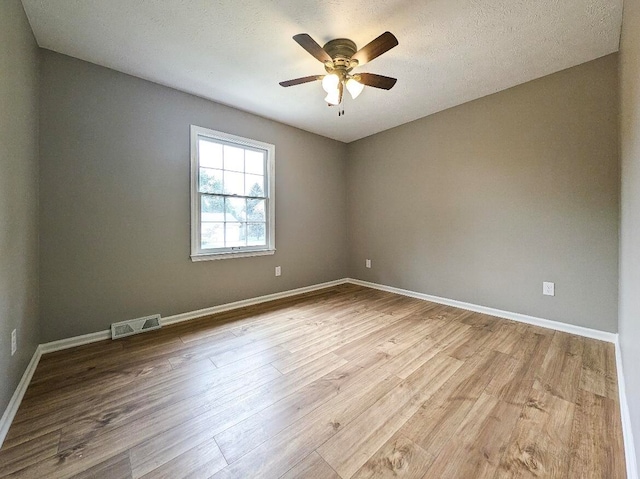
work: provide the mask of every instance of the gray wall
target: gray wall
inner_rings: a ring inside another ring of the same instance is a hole
[[[109,328],[109,323],[158,312],[164,316],[345,277],[346,273],[346,182],[345,145],[331,140],[79,60],[48,51],[42,52],[41,155],[40,181],[41,319],[44,342]],[[189,124],[193,124],[276,144],[276,255],[211,261],[194,263],[190,261]],[[282,277],[274,277],[274,266],[282,265]]]
[[[404,125],[348,145],[350,272],[352,277],[467,302],[613,332],[617,330],[618,233],[619,176],[617,114],[617,57],[612,55],[516,87]],[[556,282],[556,297],[542,296],[542,281]],[[373,269],[365,269],[365,258],[372,258]]]
[[[1,0],[0,5],[0,378],[0,415],[4,411],[39,341],[38,316],[38,237],[37,228],[38,140],[38,50],[19,0]],[[15,355],[11,356],[10,334],[13,329],[17,331],[18,349]]]
[[[629,405],[637,458],[640,459],[640,375],[637,368],[640,363],[640,266],[640,2],[636,0],[625,0],[620,57],[620,137],[622,165],[621,204],[619,326],[620,339],[627,398]]]

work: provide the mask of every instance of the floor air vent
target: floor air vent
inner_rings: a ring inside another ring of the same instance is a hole
[[[160,314],[128,320],[115,323],[112,323],[111,327],[112,335],[112,339],[117,339],[150,330],[153,330],[161,328],[160,319]]]

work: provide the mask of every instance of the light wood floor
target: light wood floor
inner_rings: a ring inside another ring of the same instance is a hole
[[[614,351],[610,344],[351,285],[342,286],[223,314],[116,341],[106,341],[43,356],[0,453],[0,477],[39,478],[287,478],[490,478],[521,477],[617,479],[625,477]]]

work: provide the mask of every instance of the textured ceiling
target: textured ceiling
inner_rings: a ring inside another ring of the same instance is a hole
[[[198,0],[22,0],[39,46],[226,104],[347,143],[433,113],[596,58],[618,50],[623,0],[352,0],[348,1],[274,0],[217,1]],[[361,47],[386,30],[393,32],[400,42],[396,48],[357,70],[398,77],[398,84],[389,92],[368,87],[356,101],[346,101],[346,116],[338,118],[336,109],[325,106],[320,82],[282,89],[278,81],[324,73],[323,66],[290,38],[296,33],[309,33],[320,45],[335,37],[348,37]]]

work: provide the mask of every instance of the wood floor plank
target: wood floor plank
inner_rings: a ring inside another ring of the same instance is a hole
[[[491,332],[487,330],[479,329],[475,327],[472,327],[463,332],[463,334],[444,349],[444,352],[454,358],[464,361],[474,355],[477,351],[483,347],[485,342],[489,339]]]
[[[85,399],[89,396],[96,393],[102,394],[114,391],[127,386],[141,379],[153,376],[160,376],[171,370],[171,366],[167,360],[151,361],[147,366],[139,365],[132,367],[123,366],[119,369],[112,369],[103,373],[94,380],[78,384],[69,384],[53,390],[46,393],[46,398],[34,403],[35,407],[30,407],[31,402],[27,402],[25,407],[20,413],[19,420],[28,419],[38,414],[37,409],[43,410],[61,407],[66,404],[75,402],[79,399]]]
[[[46,383],[58,390],[63,385],[62,381],[81,383],[92,380],[108,371],[118,368],[125,364],[131,367],[141,364],[150,365],[151,360],[159,362],[188,351],[189,347],[182,343],[179,338],[171,336],[158,343],[145,346],[138,349],[126,348],[104,355],[100,355],[88,360],[75,361],[48,373],[37,381],[30,384],[37,385],[43,388],[47,393]],[[211,343],[215,344],[234,336],[229,333],[220,333],[211,337]],[[114,342],[124,341],[128,338]]]
[[[313,335],[307,338],[303,337],[292,341],[287,341],[281,345],[293,354],[286,357],[276,360],[272,363],[276,368],[285,374],[293,370],[308,361],[314,358],[330,352],[334,352],[343,346],[374,332],[384,329],[388,323],[375,312],[375,316],[368,316],[365,321],[359,322],[353,322],[343,328],[342,327],[327,334]]]
[[[513,359],[504,374],[496,375],[488,386],[486,392],[508,403],[523,406],[527,399],[536,379],[536,374],[541,368],[552,340],[553,335],[542,335],[535,333],[524,334],[518,357]]]
[[[442,479],[472,478],[476,479],[492,478],[495,473],[521,411],[521,407],[483,393],[451,439],[445,444],[428,471],[425,477],[432,477]]]
[[[226,466],[227,464],[215,440],[211,438],[191,448],[170,460],[142,475],[149,467],[147,462],[147,468],[141,469],[133,469],[133,478],[156,479],[181,479],[191,477],[209,477]],[[204,475],[205,470],[208,475]]]
[[[398,353],[419,342],[424,341],[433,330],[438,327],[438,323],[431,321],[427,321],[416,318],[412,316],[404,317],[402,321],[404,327],[390,338],[382,342],[376,346],[377,350],[388,353],[392,355],[397,355]],[[414,327],[413,323],[414,321],[418,322]]]
[[[104,340],[84,345],[78,346],[74,348],[47,353],[42,355],[38,364],[38,367],[34,373],[32,380],[37,381],[42,378],[47,378],[53,372],[61,372],[70,364],[85,364],[93,359],[120,352],[123,350],[123,344],[119,341]]]
[[[208,359],[192,365],[190,368],[179,371],[172,371],[160,376],[155,376],[129,386],[125,389],[88,395],[82,402],[72,402],[56,408],[44,408],[41,401],[34,402],[35,406],[22,421],[14,422],[5,440],[4,447],[11,447],[34,439],[43,434],[60,429],[74,420],[82,419],[88,415],[95,414],[96,410],[104,412],[120,403],[135,400],[141,396],[149,397],[155,394],[165,395],[169,389],[182,388],[184,381],[190,381],[200,375],[209,373],[216,368]]]
[[[439,326],[428,334],[429,339],[436,342],[441,349],[452,346],[454,343],[458,344],[466,340],[466,334],[471,328],[471,326],[465,324],[454,320],[448,319],[430,318],[431,321]]]
[[[486,314],[475,312],[470,312],[470,314],[465,315],[461,318],[459,320],[465,324],[470,325],[479,330],[488,331],[493,332],[499,329],[501,324],[502,324],[502,320],[492,316]]]
[[[268,364],[279,370],[283,375],[291,370],[281,370],[278,366],[281,361],[290,360],[293,354],[280,346],[276,346],[271,348],[260,351],[255,354],[241,358],[237,361],[232,362],[219,368],[220,371],[226,371],[232,374],[243,374]],[[303,363],[306,364],[317,358],[313,358]],[[209,362],[213,363],[209,357]]]
[[[579,390],[570,442],[570,452],[569,477],[592,478],[622,478],[626,477],[619,408],[615,400],[592,393],[589,391]]]
[[[0,478],[211,478],[327,478],[470,478],[537,477],[623,478],[625,467],[613,345],[560,332],[351,284],[342,285],[219,313],[115,341],[103,341],[43,356],[0,451]]]
[[[188,347],[211,348],[209,356],[213,356],[254,343],[258,343],[271,340],[273,346],[279,343],[274,339],[282,335],[291,336],[296,332],[300,332],[315,325],[313,319],[327,314],[327,308],[325,304],[311,304],[308,308],[301,310],[299,306],[290,308],[283,311],[274,310],[269,313],[260,315],[262,325],[259,329],[246,331],[243,335],[237,335],[234,340],[230,340],[221,345],[216,345],[212,347],[210,338],[211,332],[207,331],[200,331],[198,337],[194,339],[187,334],[183,334],[179,337]],[[233,318],[233,312],[230,312],[225,324],[227,331],[234,332],[233,325],[229,323],[229,318]],[[256,322],[255,318],[249,318],[252,324]]]
[[[0,451],[0,477],[5,476],[29,466],[57,453],[60,436],[59,430],[38,437],[23,446],[3,447]]]
[[[153,375],[161,375],[172,367],[167,359],[157,359],[150,361],[146,361],[129,364],[116,370],[109,368],[96,368],[85,374],[78,373],[55,377],[50,381],[44,381],[29,388],[30,395],[25,395],[27,398],[42,394],[49,394],[49,398],[57,398],[58,403],[72,401],[74,397],[86,395],[88,389],[95,384],[106,385],[112,388],[117,388],[130,383],[142,377],[147,377]]]
[[[335,345],[332,351],[349,342],[385,328],[401,319],[396,316],[380,313],[376,311],[366,311],[357,316],[350,316],[334,323],[333,328],[316,335],[308,336],[303,336],[286,341],[283,345],[288,350],[292,352],[298,352],[311,350],[314,352],[331,345]]]
[[[224,348],[220,348],[216,351],[211,351],[209,355],[213,357],[224,352],[261,341],[266,341],[270,344],[284,344],[289,351],[296,351],[290,346],[302,343],[303,348],[308,348],[309,342],[313,341],[326,345],[327,336],[337,333],[331,328],[337,325],[343,326],[338,331],[342,333],[352,328],[361,328],[364,324],[363,317],[349,316],[343,320],[338,320],[328,311],[320,310],[317,314],[300,313],[304,318],[291,322],[274,319],[275,323],[266,330],[248,332],[239,337],[237,341],[228,341]],[[313,334],[308,334],[309,330],[313,330]],[[235,356],[236,361],[239,356]],[[303,334],[306,330],[307,334]]]
[[[419,446],[402,434],[396,433],[373,455],[366,462],[357,472],[352,479],[422,479],[427,472],[428,468],[434,459]]]
[[[72,479],[132,479],[132,473],[129,461],[129,457],[127,452],[123,453],[112,457],[92,467],[72,476]]]
[[[284,330],[272,336],[267,340],[253,340],[232,349],[227,349],[225,344],[225,350],[215,354],[210,354],[209,356],[216,366],[221,367],[232,363],[244,358],[286,342],[290,339],[312,335],[317,333],[318,327],[316,326],[307,325],[290,331]]]
[[[380,376],[376,379],[363,375],[350,388],[346,388],[338,395],[268,440],[264,442],[216,474],[213,479],[229,478],[264,477],[279,477],[322,444],[379,399],[399,384],[401,380],[394,376]],[[349,400],[345,400],[347,393]],[[272,451],[279,451],[275,455]]]
[[[544,477],[561,479],[569,477],[568,470],[570,455],[570,441],[575,405],[548,392],[533,389],[517,423],[506,452],[503,456],[495,476],[496,479],[517,478],[529,478]]]
[[[509,355],[513,355],[517,349],[522,339],[522,333],[518,327],[512,321],[504,320],[493,332],[486,342],[484,347],[490,349]]]
[[[210,336],[223,332],[230,331],[235,333],[242,328],[249,328],[256,324],[268,325],[273,324],[272,320],[281,321],[292,316],[303,319],[311,315],[322,308],[328,301],[333,304],[351,303],[350,298],[358,291],[352,291],[350,285],[341,285],[341,286],[326,288],[292,297],[284,298],[211,315],[172,326],[174,335],[176,332],[184,343],[200,343],[207,344]],[[365,291],[362,295],[362,300],[366,300],[369,294]]]
[[[147,335],[135,335],[119,339],[115,341],[109,340],[97,342],[99,350],[105,349],[101,343],[112,343],[120,346],[119,349],[91,356],[98,361],[98,366],[110,366],[127,363],[136,362],[141,359],[153,357],[157,359],[165,354],[180,350],[185,347],[177,333],[181,326],[176,324],[154,331],[153,340]],[[71,355],[54,362],[53,369],[59,373],[70,372],[75,372],[77,368],[82,368],[85,363],[84,359],[77,359]],[[221,336],[228,337],[224,332],[215,331],[211,339],[212,341]],[[48,358],[52,353],[48,353],[43,356],[46,365],[50,365]],[[47,376],[53,371],[45,369]],[[199,319],[193,322],[198,323]]]
[[[153,437],[160,437],[177,426],[208,413],[214,408],[215,398],[228,402],[233,400],[233,393],[237,394],[236,398],[241,396],[248,391],[255,388],[257,379],[267,382],[265,378],[272,379],[281,375],[274,369],[273,378],[268,376],[249,378],[245,376],[239,376],[238,380],[245,388],[234,383],[228,384],[228,389],[220,388],[208,391],[211,396],[197,396],[198,401],[185,404],[180,407],[158,410],[146,415],[139,421],[126,422],[121,426],[112,428],[106,427],[97,434],[88,433],[90,437],[77,438],[73,444],[69,442],[67,448],[60,448],[57,454],[15,473],[15,477],[32,477],[41,476],[44,471],[51,471],[58,477],[68,477],[93,466],[108,458],[123,452]]]
[[[220,367],[238,360],[243,357],[252,355],[257,353],[277,346],[290,339],[316,333],[320,327],[301,321],[300,323],[292,327],[288,325],[280,325],[276,331],[272,331],[268,333],[252,333],[229,340],[212,347],[205,345],[200,345],[201,354],[211,359],[216,366]]]
[[[410,376],[364,411],[359,417],[322,445],[317,451],[341,477],[351,477],[421,406],[427,400],[449,379],[462,364],[462,362],[441,353],[428,361]]]
[[[167,431],[163,436],[150,438],[132,448],[130,455],[133,469],[145,473],[163,464],[187,450],[192,446],[210,438],[268,407],[279,400],[288,396],[330,373],[345,364],[344,360],[336,356],[329,356],[298,370],[295,374],[281,377],[268,383],[264,386],[230,400],[222,401],[208,411],[184,422]]]
[[[294,394],[276,403],[272,406],[248,418],[234,426],[217,435],[216,439],[228,461],[232,462],[294,423],[316,408],[339,394],[349,395],[353,389],[364,383],[368,383],[382,377],[392,375],[397,368],[402,368],[404,364],[395,360],[386,353],[379,352],[372,355],[365,355],[340,367]]]
[[[442,351],[442,349],[439,344],[425,336],[399,353],[389,361],[388,371],[393,371],[395,375],[402,379],[406,379],[413,373],[429,360]],[[386,350],[384,354],[389,354]]]
[[[282,476],[281,479],[340,479],[340,476],[315,452],[313,452]]]
[[[612,344],[604,343],[603,341],[591,340],[585,340],[583,352],[583,365],[580,380],[580,388],[598,395],[614,399],[618,398],[618,393],[616,379],[615,352]]]
[[[230,377],[222,376],[201,376],[198,382],[191,383],[182,388],[169,392],[162,391],[158,395],[132,399],[134,401],[117,404],[112,408],[95,413],[84,417],[63,428],[61,434],[60,449],[68,449],[86,443],[95,437],[141,419],[152,413],[160,412],[168,408],[173,412],[190,409],[206,409],[208,405],[221,398],[227,398],[231,395],[238,396],[266,382],[280,378],[281,374],[270,366],[265,366],[243,375]]]
[[[488,350],[464,363],[436,393],[433,401],[424,404],[400,430],[402,434],[417,444],[433,458],[438,455],[443,445],[453,436],[494,377],[503,373],[509,362],[510,358],[497,352]]]
[[[389,340],[394,338],[394,336],[399,334],[406,330],[407,326],[406,322],[404,321],[397,321],[385,328],[376,331],[361,338],[354,340],[334,351],[338,355],[348,360],[350,360],[360,355],[364,352],[369,351]],[[414,327],[425,327],[422,323],[414,322]]]
[[[299,390],[216,435],[215,437],[225,457],[230,463],[236,460],[260,444],[303,417],[336,395],[362,372],[363,368],[356,364],[348,363]]]
[[[582,338],[562,332],[555,332],[551,344],[540,369],[536,373],[536,379],[537,387],[569,402],[575,402],[581,377],[584,342]]]

